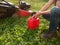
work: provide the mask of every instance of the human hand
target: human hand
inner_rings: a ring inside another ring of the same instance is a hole
[[[39,17],[42,13],[42,11],[40,11],[38,12],[32,16],[34,18]]]

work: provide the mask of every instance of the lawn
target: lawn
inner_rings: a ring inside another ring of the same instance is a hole
[[[42,39],[40,38],[40,34],[48,31],[49,25],[49,21],[48,21],[41,16],[39,17],[40,19],[40,23],[38,28],[33,31],[30,31],[27,27],[27,21],[29,17],[30,16],[26,17],[24,17],[16,16],[18,17],[14,16],[12,17],[0,20],[0,45],[60,45],[60,32],[57,32],[58,36],[56,38],[48,39]],[[48,0],[44,1],[46,0],[25,0],[25,1],[30,3],[31,4],[31,8],[30,9],[34,11],[38,11],[47,1]],[[12,2],[16,5],[18,5],[18,0],[7,0],[11,2]],[[15,15],[16,15],[16,14],[15,13]]]

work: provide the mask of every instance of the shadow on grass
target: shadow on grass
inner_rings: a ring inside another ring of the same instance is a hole
[[[42,38],[40,38],[40,44],[45,45],[60,45],[60,37],[57,33],[57,36],[53,38],[48,39]],[[49,30],[46,29],[44,31],[43,29],[41,33],[45,33]],[[60,35],[60,32],[56,32],[59,33]]]

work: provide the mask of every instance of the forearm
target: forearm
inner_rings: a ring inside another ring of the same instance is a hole
[[[48,9],[54,2],[54,0],[50,0],[38,11],[44,11]]]
[[[47,10],[50,6],[50,5],[51,4],[47,3],[38,11],[43,11]]]
[[[50,10],[46,10],[48,11],[40,11],[36,13],[37,16],[45,14],[50,14]]]
[[[43,11],[42,10],[41,15],[46,14],[50,14],[50,10],[46,10],[48,11]]]

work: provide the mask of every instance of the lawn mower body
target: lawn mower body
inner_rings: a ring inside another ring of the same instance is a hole
[[[0,18],[3,18],[10,17],[15,13],[17,8],[11,3],[3,1],[0,3]]]
[[[15,13],[18,13],[19,15],[23,14],[24,16],[35,13],[33,12],[29,12],[29,9],[31,5],[28,3],[24,1],[19,1],[18,7],[17,5],[16,7],[13,3],[9,2],[5,1],[7,0],[2,0],[2,2],[0,2],[0,19],[10,17]],[[21,11],[24,10],[23,12]],[[21,10],[20,11],[20,9],[21,9]],[[22,12],[22,13],[21,14],[21,12]]]

